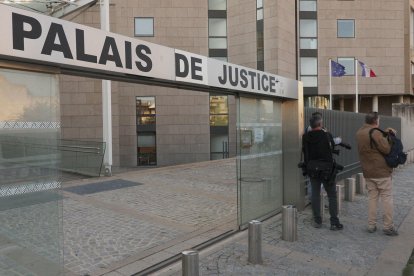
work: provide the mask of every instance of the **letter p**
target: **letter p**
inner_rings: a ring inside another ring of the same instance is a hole
[[[32,39],[36,39],[40,37],[42,30],[40,22],[35,19],[35,18],[15,13],[12,13],[13,40],[13,49],[20,50],[24,50],[24,39],[27,38]],[[24,30],[25,22],[31,26],[31,30]]]

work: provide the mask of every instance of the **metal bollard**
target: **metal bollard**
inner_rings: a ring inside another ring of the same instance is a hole
[[[337,184],[336,187],[337,203],[337,212],[338,216],[341,214],[342,204],[343,186],[342,185]]]
[[[250,222],[249,221],[248,232],[248,261],[252,264],[261,264],[263,263],[262,256],[262,226],[261,228],[262,223],[260,221],[254,220]]]
[[[292,242],[297,240],[297,210],[295,206],[293,205],[286,205],[282,206],[282,239],[286,241],[290,241]]]
[[[363,175],[363,173],[358,173],[356,176],[356,193],[361,194],[365,194],[365,188],[366,184],[365,183],[365,179]]]
[[[320,197],[320,211],[322,222],[324,221],[325,211],[325,193],[322,191],[321,190]]]
[[[182,251],[182,276],[199,276],[199,255],[197,251],[192,250]]]
[[[345,200],[347,201],[351,201],[351,202],[355,200],[355,179],[353,178],[348,178],[346,179],[345,180]]]

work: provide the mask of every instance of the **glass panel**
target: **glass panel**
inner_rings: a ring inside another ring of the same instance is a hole
[[[137,97],[136,100],[137,120],[137,124],[140,125],[146,125],[155,124],[156,122],[156,112],[155,97]]]
[[[258,9],[257,12],[257,20],[263,20],[264,16],[263,18],[263,9]]]
[[[226,0],[209,0],[208,2],[209,6],[209,10],[226,10]]]
[[[213,36],[224,37],[227,35],[226,24],[226,19],[220,18],[209,18],[209,36]]]
[[[210,115],[210,126],[228,126],[228,115]]]
[[[317,11],[317,8],[316,1],[300,1],[300,11]]]
[[[154,34],[154,18],[135,18],[135,36],[153,36]]]
[[[246,98],[239,98],[238,129],[238,150],[239,155],[238,162],[238,183],[240,191],[239,206],[239,220],[240,224],[247,224],[250,220],[259,218],[278,210],[282,204],[282,133],[281,110],[281,102]]]
[[[355,59],[353,58],[338,58],[338,63],[339,63],[344,66],[345,66],[345,75],[354,75],[355,73]]]
[[[228,114],[228,106],[227,102],[228,96],[210,96],[210,114]]]
[[[301,57],[300,59],[301,65],[300,63],[301,71],[301,75],[317,75],[317,58],[315,57]]]
[[[257,8],[262,8],[263,6],[263,0],[257,0]]]
[[[227,49],[227,38],[209,38],[209,48],[212,49]]]
[[[301,19],[300,22],[300,37],[313,37],[311,38],[317,37],[317,21],[313,19]]]
[[[338,37],[343,38],[352,38],[355,36],[354,33],[354,20],[337,20],[338,36]]]
[[[211,137],[210,142],[211,160],[215,160],[227,158],[229,157],[229,143],[228,134],[218,135],[214,135],[214,133]]]
[[[317,76],[301,76],[301,80],[303,83],[304,87],[317,87]]]
[[[60,184],[60,175],[58,168],[61,162],[61,153],[57,150],[60,136],[59,83],[56,75],[0,69],[0,244],[0,275],[47,275],[63,275],[63,241],[62,198],[59,193]]]
[[[139,133],[137,137],[137,142],[138,166],[143,165],[156,165],[156,134],[152,132],[153,133]]]
[[[306,39],[302,38],[300,40],[300,49],[317,49],[317,39],[315,38],[308,38],[310,39],[304,38]]]

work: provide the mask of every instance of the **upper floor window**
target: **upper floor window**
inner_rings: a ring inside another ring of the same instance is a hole
[[[209,10],[225,10],[227,9],[226,0],[209,0],[208,3]]]
[[[300,3],[300,11],[317,11],[317,4],[315,0],[301,0]]]
[[[135,20],[135,24],[134,35],[137,36],[146,36],[150,37],[154,36],[154,18],[152,17],[136,17]]]
[[[345,67],[345,75],[347,76],[351,75],[355,75],[355,58],[353,57],[338,57],[337,60],[337,62]]]
[[[301,38],[308,37],[313,37],[311,38],[317,37],[317,21],[314,19],[300,19],[300,36]]]
[[[338,19],[337,22],[337,37],[340,38],[354,38],[355,36],[355,20],[353,19]]]

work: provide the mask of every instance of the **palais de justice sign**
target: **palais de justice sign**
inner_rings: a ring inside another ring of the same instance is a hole
[[[64,68],[87,71],[92,70],[100,72],[137,76],[153,79],[182,84],[221,88],[253,94],[258,94],[286,98],[297,99],[297,81],[260,71],[195,54],[108,32],[82,25],[31,12],[0,4],[0,56],[6,59],[16,59],[32,63],[47,64]]]

